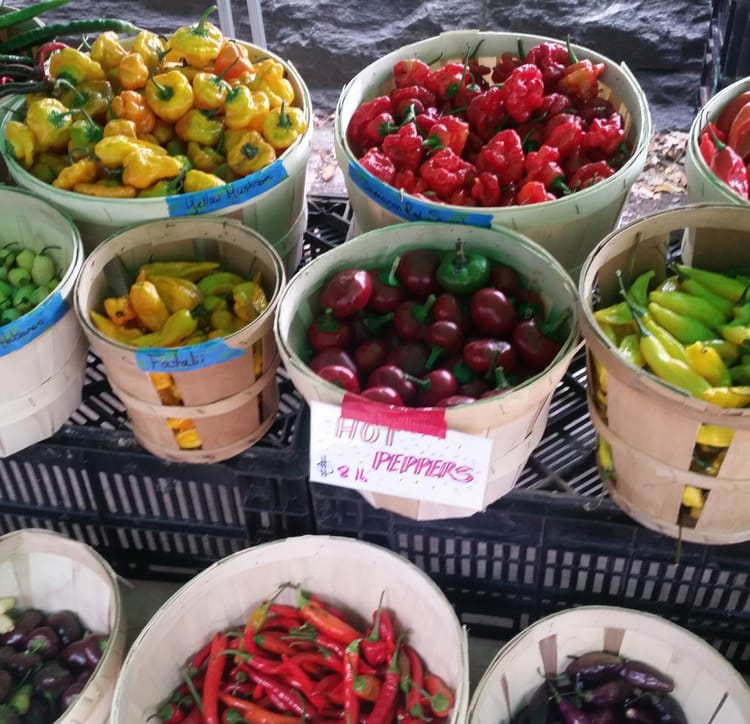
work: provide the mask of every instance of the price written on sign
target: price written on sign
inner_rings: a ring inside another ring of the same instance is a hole
[[[442,435],[418,432],[367,420],[344,416],[341,407],[311,401],[310,480],[375,493],[387,494],[478,510],[482,510],[489,470],[491,443],[488,439],[448,430]]]

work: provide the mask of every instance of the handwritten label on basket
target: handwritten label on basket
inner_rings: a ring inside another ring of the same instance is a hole
[[[242,350],[228,346],[222,339],[214,339],[200,344],[192,345],[182,348],[149,348],[137,350],[135,354],[137,367],[141,370],[149,372],[171,372],[196,370],[228,361],[244,354]]]
[[[368,172],[358,162],[350,161],[349,166],[349,174],[352,181],[371,199],[379,203],[394,214],[409,221],[431,221],[463,224],[467,225],[490,228],[494,217],[490,214],[467,211],[461,211],[437,204],[429,204],[403,193],[399,190],[383,182]]]
[[[444,410],[391,410],[385,406],[366,404],[353,404],[346,400],[342,407],[311,401],[310,469],[309,478],[314,481],[374,493],[386,494],[479,510],[483,507],[491,453],[491,442],[486,439],[446,429]]]
[[[65,315],[69,308],[68,304],[59,293],[54,293],[32,310],[15,321],[4,325],[0,329],[0,356],[4,356],[21,348],[38,337]]]
[[[222,186],[186,194],[179,194],[166,197],[167,204],[170,216],[198,215],[216,211],[245,202],[260,195],[289,177],[288,173],[282,161],[278,160],[268,166],[247,176]]]

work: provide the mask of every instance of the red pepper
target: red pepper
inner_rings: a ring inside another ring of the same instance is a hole
[[[330,652],[322,653],[318,651],[309,651],[296,654],[290,660],[304,669],[311,668],[330,670],[341,673],[343,670],[343,664],[340,658],[333,656]]]
[[[404,406],[404,401],[396,390],[390,387],[381,386],[369,387],[362,391],[361,396],[373,402],[396,406]]]
[[[185,710],[178,704],[174,702],[168,702],[159,708],[155,716],[162,724],[178,724],[184,721],[186,714]]]
[[[714,142],[717,149],[709,165],[713,173],[722,181],[743,198],[748,198],[748,172],[742,159],[732,147],[722,142],[714,136]]]
[[[545,370],[553,361],[562,348],[562,342],[551,335],[559,331],[562,319],[553,325],[546,325],[537,318],[533,317],[519,322],[514,329],[511,339],[512,344],[523,363],[535,371]]]
[[[391,349],[386,359],[386,364],[391,364],[396,366],[408,373],[417,376],[422,375],[426,370],[426,362],[429,355],[429,348],[423,341],[407,341],[400,343]]]
[[[443,399],[455,394],[458,388],[458,382],[450,371],[445,369],[436,369],[429,372],[422,378],[415,380],[418,392],[417,399],[417,405],[421,407],[427,407],[435,405]]]
[[[385,363],[385,361],[389,348],[384,339],[378,337],[373,339],[365,340],[352,351],[352,357],[360,374],[365,378],[371,374],[374,369]]]
[[[267,653],[277,654],[278,655],[294,653],[295,649],[286,641],[281,633],[276,631],[267,631],[262,633],[258,631],[253,637],[253,641],[256,647]]]
[[[413,195],[421,195],[427,190],[424,182],[416,174],[416,172],[410,169],[398,169],[391,185],[395,188],[406,193]]]
[[[528,63],[524,64],[514,69],[502,86],[504,102],[506,111],[515,122],[522,123],[528,120],[532,113],[541,106],[544,93],[544,83],[541,70],[536,66]]]
[[[735,150],[739,156],[746,160],[750,150],[750,99],[748,102],[740,108],[732,122],[727,135],[727,144]]]
[[[359,674],[355,677],[353,685],[354,689],[357,696],[364,701],[371,702],[375,702],[379,697],[381,689],[381,680],[377,675],[367,674]]]
[[[582,164],[569,178],[567,184],[571,191],[579,191],[588,187],[613,175],[614,171],[605,161],[598,161]]]
[[[219,714],[218,710],[219,690],[227,655],[228,637],[222,632],[216,632],[213,637],[208,658],[208,664],[202,693],[203,703],[203,715],[205,724],[219,724]]]
[[[392,160],[382,151],[379,148],[371,147],[359,160],[360,165],[374,176],[387,184],[392,185],[394,181],[396,173],[396,167]]]
[[[317,372],[318,376],[344,390],[355,394],[359,393],[361,388],[357,375],[349,369],[341,365],[328,365],[323,367]]]
[[[423,686],[424,668],[421,660],[417,652],[410,645],[406,644],[403,647],[409,663],[409,687],[406,698],[406,713],[411,715],[420,717],[424,715],[424,708],[421,702],[422,697],[421,690]]]
[[[455,322],[444,320],[437,320],[428,326],[425,335],[425,342],[432,346],[431,353],[426,364],[427,369],[432,369],[439,356],[448,356],[456,354],[463,348],[464,342],[464,335],[460,328]]]
[[[564,73],[571,61],[568,49],[559,43],[553,42],[544,42],[529,50],[525,57],[523,62],[536,65],[541,71],[545,88],[552,89],[556,87],[557,83]]]
[[[490,272],[490,279],[491,285],[503,292],[507,297],[514,298],[517,296],[521,288],[520,278],[517,270],[511,266],[501,263],[493,263]]]
[[[438,121],[432,125],[426,139],[423,142],[423,146],[428,149],[433,150],[444,148],[449,148],[460,156],[463,152],[469,133],[469,124],[455,116],[444,116]]]
[[[500,129],[505,113],[504,95],[501,86],[494,86],[472,98],[466,110],[466,117],[471,127],[483,141],[487,141]]]
[[[365,720],[365,724],[390,724],[394,719],[397,699],[401,677],[401,672],[398,665],[398,661],[401,650],[401,646],[396,646],[388,668],[385,673],[379,694],[371,711]]]
[[[347,646],[356,639],[362,639],[361,634],[341,617],[335,615],[317,602],[305,596],[299,588],[297,591],[299,607],[303,618],[321,634],[325,635]]]
[[[558,149],[561,158],[566,158],[572,154],[576,148],[580,147],[584,136],[581,118],[575,115],[565,113],[556,115],[549,119],[545,126],[543,143]]]
[[[421,85],[412,85],[408,86],[395,88],[391,91],[390,96],[393,107],[393,116],[407,122],[413,116],[415,117],[431,109],[435,108],[437,101],[434,93]]]
[[[393,108],[391,98],[384,95],[362,103],[354,111],[347,127],[347,139],[356,147],[363,150],[373,144],[368,143],[368,137],[366,133],[366,128],[374,118],[384,113],[393,114]]]
[[[558,83],[558,92],[584,100],[589,100],[594,98],[598,95],[599,89],[598,77],[605,71],[606,67],[603,63],[594,64],[588,58],[568,66]]]
[[[538,110],[538,114],[545,119],[551,119],[562,114],[568,114],[575,111],[571,98],[561,93],[554,92],[545,94],[543,98],[542,104]]]
[[[436,299],[435,295],[431,295],[422,303],[416,300],[410,299],[403,302],[395,309],[394,327],[400,339],[405,340],[420,340],[424,339],[431,315],[431,309]]]
[[[445,199],[462,186],[476,173],[475,167],[463,159],[450,148],[443,148],[433,154],[419,167],[419,175],[425,182],[429,190],[434,192],[438,197]]]
[[[331,308],[323,308],[326,310],[311,322],[306,331],[306,338],[312,349],[316,352],[332,347],[348,348],[352,342],[353,336],[351,325],[344,320],[335,318]]]
[[[416,400],[417,394],[417,390],[415,385],[409,378],[407,373],[398,366],[390,364],[384,364],[375,369],[369,377],[367,383],[367,388],[388,387],[394,389],[399,395],[403,404],[411,404]]]
[[[547,190],[565,192],[568,188],[564,181],[564,173],[558,162],[560,158],[560,151],[555,147],[544,144],[536,151],[531,151],[527,154],[524,164],[525,173],[522,182],[537,181],[542,183]]]
[[[345,269],[333,274],[325,283],[320,293],[320,304],[322,309],[326,310],[330,309],[334,317],[338,319],[347,317],[364,308],[367,304],[372,293],[373,287],[372,279],[367,270],[359,269]]]
[[[397,170],[407,169],[416,171],[424,160],[425,150],[422,137],[419,133],[415,122],[409,122],[399,128],[396,132],[385,137],[381,145],[382,152],[392,161]]]
[[[407,86],[424,85],[426,79],[430,72],[430,67],[425,63],[418,59],[412,58],[398,61],[394,66],[392,71],[393,75],[393,80],[396,88],[402,88]]]
[[[438,295],[433,308],[433,318],[437,321],[444,320],[456,323],[465,334],[470,330],[471,322],[467,312],[461,304],[454,293],[445,292]]]
[[[557,197],[552,193],[548,191],[543,183],[539,181],[528,181],[523,184],[518,191],[516,197],[516,201],[517,205],[523,205],[539,203],[555,200]]]
[[[525,156],[521,138],[514,129],[506,129],[495,134],[480,151],[476,160],[476,167],[479,172],[486,171],[496,175],[501,186],[505,186],[521,179],[524,171],[524,162]]]
[[[507,371],[515,370],[517,357],[515,349],[509,341],[492,338],[479,338],[469,341],[465,346],[463,352],[463,359],[467,366],[475,372],[482,374],[500,367]]]
[[[341,348],[327,348],[316,354],[308,363],[308,365],[312,371],[317,373],[323,367],[329,365],[341,365],[347,367],[356,373],[357,369],[356,365],[347,351]]]
[[[510,52],[505,52],[496,58],[496,62],[492,71],[491,80],[495,83],[501,84],[509,77],[513,70],[522,64],[521,58],[523,54],[519,52],[518,54]]]
[[[269,608],[269,614],[276,616],[282,616],[288,618],[298,618],[301,622],[302,618],[297,607],[289,605],[276,603],[272,603]]]
[[[400,256],[396,261],[396,277],[403,287],[420,300],[425,300],[431,295],[439,291],[436,274],[441,258],[434,251],[427,249],[413,249]]]
[[[485,287],[476,291],[471,297],[469,304],[470,317],[476,329],[481,333],[494,336],[503,339],[508,339],[518,320],[517,312],[510,299],[500,290],[492,287]]]
[[[477,174],[477,176],[473,179],[470,190],[471,197],[476,201],[478,205],[485,207],[494,207],[500,205],[501,193],[500,182],[495,174],[484,171]]]
[[[716,152],[716,145],[714,141],[714,137],[718,138],[721,142],[726,142],[726,135],[721,131],[713,123],[709,123],[701,134],[700,139],[699,148],[701,155],[706,163],[709,167]]]
[[[593,119],[584,135],[582,143],[584,150],[596,149],[608,156],[612,156],[625,141],[625,135],[622,116],[616,112],[610,115],[607,119],[601,119],[597,118]]]
[[[358,638],[349,643],[347,646],[344,659],[344,673],[343,677],[344,693],[344,716],[347,724],[358,724],[360,716],[360,702],[354,687],[354,683],[359,671],[359,649],[360,639]]]
[[[425,87],[434,93],[438,100],[450,104],[471,81],[471,75],[467,64],[451,62],[439,68],[431,69],[424,81]]]
[[[223,692],[219,692],[219,698],[226,706],[234,708],[245,714],[248,719],[255,724],[299,724],[299,717],[282,714],[269,710],[253,702],[237,697],[232,696]]]
[[[438,676],[432,673],[427,673],[424,677],[424,688],[428,696],[426,697],[430,706],[433,715],[439,718],[443,718],[449,715],[455,703],[455,695],[451,688]]]

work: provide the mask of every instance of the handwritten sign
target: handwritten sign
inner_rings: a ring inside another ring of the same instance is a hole
[[[437,204],[429,204],[403,193],[399,190],[381,181],[367,171],[359,164],[353,161],[349,165],[349,174],[351,179],[369,198],[378,202],[394,214],[408,221],[429,221],[461,224],[488,228],[492,226],[493,218],[492,214],[458,210]]]
[[[181,348],[158,348],[140,349],[135,352],[137,366],[141,370],[149,372],[174,372],[195,370],[221,363],[245,354],[242,350],[228,346],[222,339],[214,339],[203,343]]]
[[[490,464],[491,442],[487,439],[449,430],[440,435],[399,428],[388,424],[343,416],[341,407],[311,401],[310,477],[313,481],[370,492],[453,505],[478,511],[482,509]],[[410,417],[405,411],[401,417]]]
[[[39,305],[32,310],[15,321],[2,326],[0,330],[0,357],[17,350],[29,343],[38,337],[63,317],[69,308],[64,298],[57,292],[48,297]]]

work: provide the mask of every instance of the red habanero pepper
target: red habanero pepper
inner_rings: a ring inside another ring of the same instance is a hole
[[[383,95],[362,103],[354,111],[347,127],[347,139],[358,148],[363,150],[368,147],[366,132],[366,128],[373,118],[383,113],[393,114],[393,106],[390,97]]]
[[[561,159],[567,158],[581,145],[584,135],[581,118],[576,115],[565,113],[556,115],[549,119],[545,126],[543,143],[558,149]]]
[[[233,696],[223,692],[219,692],[219,698],[222,703],[229,707],[237,709],[245,715],[247,719],[255,724],[300,724],[299,717],[282,714],[269,710],[255,703],[248,700]]]
[[[709,165],[712,172],[731,189],[744,198],[748,198],[748,172],[742,159],[732,147],[714,137],[714,143],[717,149]]]
[[[572,192],[580,191],[608,177],[613,175],[614,171],[604,160],[582,164],[568,179],[568,186]]]
[[[378,148],[372,147],[362,156],[358,159],[360,165],[374,176],[389,185],[393,184],[396,173],[396,167],[392,160]]]
[[[536,151],[532,151],[527,154],[524,164],[525,174],[523,178],[523,182],[540,181],[547,190],[564,192],[568,190],[567,186],[564,181],[564,173],[558,162],[560,158],[560,151],[555,147],[544,144]]]
[[[424,86],[435,94],[439,101],[451,103],[472,80],[468,64],[452,62],[438,68],[431,69],[424,81]]]
[[[516,195],[516,204],[521,205],[525,205],[545,202],[558,199],[555,195],[548,191],[543,183],[539,181],[527,181],[519,189]]]
[[[470,189],[471,198],[476,201],[479,206],[488,207],[494,207],[500,205],[501,194],[501,190],[499,181],[496,175],[489,172],[484,171],[479,173],[473,180]]]
[[[479,153],[476,160],[476,167],[479,172],[487,171],[496,175],[501,186],[506,186],[522,178],[524,171],[524,163],[525,155],[521,138],[514,129],[505,129],[495,134],[485,145]]]
[[[496,57],[495,65],[492,70],[491,79],[493,83],[501,84],[507,79],[513,70],[523,63],[523,54],[520,50],[520,42],[519,45],[519,53],[505,52]]]
[[[574,110],[572,100],[565,94],[553,92],[544,95],[542,104],[538,110],[539,117],[550,119],[558,115],[571,113]]]
[[[428,111],[428,109],[435,108],[437,101],[434,93],[423,86],[419,85],[412,85],[408,86],[395,88],[391,91],[390,96],[393,108],[393,116],[404,121],[410,118],[410,116],[415,116]]]
[[[393,180],[391,184],[394,188],[409,194],[425,198],[424,193],[427,189],[423,180],[419,178],[414,170],[405,168],[397,170]]]
[[[542,105],[544,92],[544,84],[541,70],[536,66],[528,63],[524,64],[513,70],[502,86],[506,112],[518,123],[526,122],[534,111]]]
[[[396,88],[402,88],[408,86],[423,85],[430,72],[430,67],[421,60],[414,58],[399,60],[393,67],[392,71],[394,84]]]
[[[603,63],[593,63],[587,59],[571,63],[567,68],[558,83],[557,90],[562,93],[583,100],[590,100],[596,97],[599,91],[598,77],[605,71],[606,67]]]
[[[330,309],[335,318],[340,319],[347,317],[364,308],[367,304],[372,293],[373,287],[372,278],[366,269],[345,269],[333,274],[325,283],[320,293],[320,304],[322,309],[326,310]]]
[[[359,650],[360,640],[358,637],[347,646],[344,659],[344,672],[343,676],[344,692],[344,717],[346,720],[346,724],[358,724],[360,717],[360,702],[354,687],[354,683],[359,671]]]
[[[320,603],[305,595],[301,589],[297,589],[298,602],[301,614],[305,621],[315,628],[321,634],[327,636],[345,645],[349,645],[353,640],[363,638],[360,633],[340,616],[335,615],[329,610],[323,607]]]
[[[488,140],[500,129],[505,113],[504,96],[501,86],[494,86],[473,97],[469,103],[466,112],[466,118],[473,129],[484,142]]]
[[[447,199],[454,192],[463,186],[476,172],[474,165],[464,160],[450,148],[443,148],[433,154],[419,167],[419,175],[425,182],[429,190],[433,192],[442,199]]]
[[[463,152],[469,133],[469,124],[458,117],[448,115],[441,118],[431,126],[429,133],[423,142],[423,146],[428,149],[433,150],[444,148],[449,148],[460,156]]]
[[[584,135],[582,143],[584,150],[590,150],[595,149],[600,151],[606,156],[610,156],[615,153],[624,141],[626,140],[622,117],[619,113],[615,112],[605,119],[596,118],[592,120]]]
[[[216,632],[213,637],[209,654],[206,675],[202,692],[203,704],[203,715],[205,724],[219,724],[219,713],[218,709],[219,689],[227,656],[226,652],[229,638],[222,632]]]
[[[415,171],[419,168],[425,157],[425,149],[423,145],[423,139],[418,130],[415,122],[409,122],[399,128],[396,132],[386,136],[382,141],[381,150],[393,163],[397,170],[407,169]]]
[[[540,69],[545,88],[550,89],[554,88],[570,63],[570,56],[568,51],[561,43],[551,42],[543,42],[529,50],[524,59],[525,63],[533,64]]]

